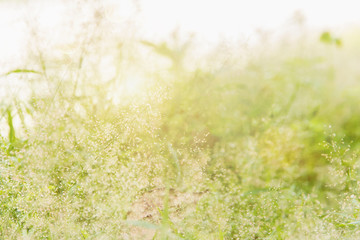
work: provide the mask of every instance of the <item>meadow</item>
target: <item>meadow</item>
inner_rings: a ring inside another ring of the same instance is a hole
[[[342,36],[334,37],[332,32],[287,32],[276,38],[262,36],[258,42],[249,44],[223,42],[201,55],[197,55],[197,41],[176,33],[163,42],[151,42],[122,28],[120,35],[112,35],[112,29],[101,21],[101,14],[96,15],[94,22],[87,23],[85,31],[59,46],[48,49],[41,47],[41,36],[36,36],[26,63],[19,68],[2,73],[1,79],[16,79],[26,84],[26,91],[1,99],[2,134],[0,141],[0,239],[357,239],[360,235],[360,163],[359,159],[360,121],[360,60],[359,29],[352,29]]]

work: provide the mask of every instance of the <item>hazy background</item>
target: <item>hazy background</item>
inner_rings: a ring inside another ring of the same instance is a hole
[[[187,0],[178,1],[156,0],[147,1],[139,0],[105,0],[96,2],[104,8],[104,14],[106,19],[115,26],[114,31],[122,24],[135,25],[138,33],[148,40],[166,39],[174,29],[179,29],[182,33],[195,34],[196,38],[204,45],[213,44],[221,40],[239,40],[251,42],[255,39],[259,30],[268,31],[275,35],[279,29],[283,30],[293,20],[294,14],[302,14],[307,27],[313,29],[335,30],[340,33],[348,28],[359,24],[360,18],[358,11],[358,2],[353,0],[335,1],[319,0],[315,1],[305,0],[295,0],[291,1],[281,0],[268,1],[258,0],[251,1],[215,0],[210,1],[200,0],[195,1]],[[0,1],[0,50],[1,58],[0,63],[1,69],[6,71],[10,66],[18,64],[26,53],[30,34],[29,26],[39,26],[42,35],[47,36],[47,41],[66,41],[70,34],[63,29],[69,26],[64,23],[83,21],[91,11],[85,11],[91,1],[61,1],[57,0],[47,1],[31,0],[33,1]],[[76,5],[79,11],[74,10]]]

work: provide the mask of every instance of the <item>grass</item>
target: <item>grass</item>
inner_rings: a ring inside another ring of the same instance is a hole
[[[211,68],[197,67],[188,70],[178,58],[168,69],[163,67],[144,67],[145,55],[134,61],[133,42],[122,52],[128,54],[114,62],[116,70],[112,78],[106,80],[98,63],[108,49],[103,50],[101,38],[88,46],[90,51],[81,50],[81,64],[64,64],[65,59],[35,57],[33,64],[37,70],[22,68],[4,75],[20,74],[31,82],[31,98],[2,102],[3,119],[6,119],[8,136],[2,136],[0,143],[0,238],[5,239],[303,239],[355,239],[359,234],[359,204],[360,164],[358,155],[360,131],[359,103],[360,97],[358,83],[360,72],[354,64],[359,54],[359,46],[347,46],[345,38],[341,48],[321,43],[317,38],[311,38],[299,48],[296,40],[284,45],[277,42],[266,45],[267,51],[262,51],[264,45],[256,45],[245,59],[237,54],[236,45],[226,64],[216,63]],[[117,96],[130,70],[125,67],[137,69],[147,79],[141,91]],[[169,45],[143,44],[139,41],[134,44],[161,62],[168,56],[157,56],[153,48],[164,46],[171,52]],[[187,55],[191,60],[191,48]]]

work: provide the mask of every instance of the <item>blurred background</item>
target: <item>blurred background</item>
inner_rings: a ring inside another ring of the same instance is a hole
[[[192,1],[188,0],[180,1],[152,0],[153,1],[134,0],[74,1],[57,0],[49,1],[36,0],[24,1],[18,0],[10,1],[1,1],[0,13],[1,23],[0,28],[1,34],[0,45],[2,68],[7,65],[21,62],[28,51],[29,38],[31,38],[31,27],[38,27],[38,34],[46,37],[47,44],[52,44],[69,41],[73,34],[78,31],[79,23],[85,23],[94,17],[94,13],[89,9],[97,5],[99,17],[104,18],[111,26],[113,32],[124,32],[124,27],[136,32],[137,36],[152,41],[166,40],[174,30],[178,30],[185,35],[193,35],[201,42],[201,46],[210,44],[212,46],[220,41],[241,41],[249,43],[258,40],[258,33],[262,32],[274,35],[292,26],[297,21],[310,30],[315,31],[331,30],[341,34],[354,27],[358,27],[360,19],[357,9],[357,2],[353,0],[337,1],[330,1],[320,0],[316,1],[304,0],[284,1],[286,0],[264,1],[260,0],[250,1],[217,0],[209,1],[202,0]]]
[[[321,34],[328,33],[328,41],[336,40],[344,51],[351,52],[357,43],[360,18],[357,12],[356,1],[287,1],[283,0],[269,1],[209,1],[123,0],[119,1],[113,0],[80,0],[76,1],[56,0],[50,1],[34,0],[26,1],[22,0],[10,1],[0,1],[0,73],[1,83],[0,94],[5,102],[13,98],[28,98],[34,91],[45,92],[49,87],[49,82],[30,81],[36,74],[45,70],[53,71],[61,81],[69,82],[75,66],[93,70],[97,69],[98,80],[105,82],[115,79],[118,85],[108,95],[116,102],[121,95],[138,93],[147,82],[151,82],[159,74],[164,74],[171,68],[178,71],[194,71],[200,68],[211,73],[224,71],[228,68],[241,68],[250,58],[275,51],[281,54],[293,52],[295,48],[306,53],[305,47],[318,42]],[[51,81],[55,89],[62,85]],[[335,52],[334,48],[324,48],[328,52]],[[330,54],[334,62],[336,53]],[[50,58],[52,63],[44,64]],[[30,71],[26,75],[22,70]],[[30,83],[37,86],[29,87]]]

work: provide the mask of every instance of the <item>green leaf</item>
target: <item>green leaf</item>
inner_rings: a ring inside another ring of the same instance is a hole
[[[331,44],[333,40],[331,34],[328,32],[324,32],[320,37],[320,41],[327,44]]]
[[[3,76],[7,76],[11,74],[18,73],[29,73],[42,74],[39,72],[34,70],[24,69],[16,69],[11,71],[10,71],[4,74],[3,75]]]
[[[13,118],[11,113],[11,109],[9,107],[7,110],[8,119],[9,133],[9,141],[12,145],[14,143],[16,138],[15,137],[15,130],[13,124]]]
[[[82,230],[81,231],[81,232],[83,239],[88,239],[89,235],[87,232],[88,231]]]
[[[335,41],[335,45],[338,47],[341,47],[342,45],[342,40],[338,38],[337,38],[333,41]]]

